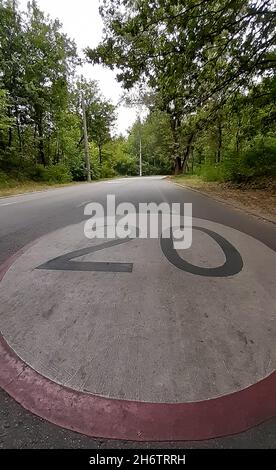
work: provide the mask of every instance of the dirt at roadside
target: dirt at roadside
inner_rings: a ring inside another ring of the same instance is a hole
[[[212,197],[217,200],[222,201],[234,206],[239,209],[244,210],[254,215],[270,221],[276,223],[276,180],[271,178],[258,180],[253,183],[245,185],[236,185],[229,183],[206,182],[197,177],[189,177],[182,176],[169,178],[174,182],[183,186],[199,191]]]

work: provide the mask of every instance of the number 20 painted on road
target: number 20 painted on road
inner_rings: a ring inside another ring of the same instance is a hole
[[[193,227],[193,229],[201,231],[205,233],[215,240],[222,250],[225,256],[225,263],[220,266],[212,268],[207,268],[194,265],[181,258],[174,246],[173,241],[173,229],[171,229],[170,237],[166,238],[163,234],[160,239],[161,250],[169,262],[176,267],[181,270],[195,275],[209,277],[227,277],[236,275],[243,269],[243,261],[241,255],[233,245],[223,237],[215,232],[205,228],[199,227]],[[71,252],[53,259],[38,267],[37,269],[44,270],[79,271],[123,273],[131,273],[133,270],[133,263],[96,262],[71,261],[75,258],[99,251],[131,241],[133,239],[127,238],[109,241],[93,247],[89,247]]]

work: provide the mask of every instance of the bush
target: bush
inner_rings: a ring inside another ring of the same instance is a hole
[[[68,162],[69,169],[72,176],[73,181],[84,181],[85,179],[85,165],[82,156],[78,157],[73,160]]]
[[[32,177],[35,181],[40,181],[52,183],[66,183],[72,181],[72,176],[70,172],[67,167],[63,164],[55,164],[57,165],[52,165],[45,167],[42,165],[37,165],[34,170]]]
[[[18,170],[6,171],[0,170],[0,187],[3,188],[11,188],[16,186],[20,183],[26,183],[29,179],[27,175],[25,174],[23,170]]]
[[[224,170],[224,178],[238,183],[247,182],[259,177],[274,176],[276,175],[276,140],[267,138],[266,140],[260,139],[257,136],[252,143],[239,154],[230,152],[222,163]]]
[[[195,168],[194,173],[195,174],[200,177],[205,181],[223,181],[225,180],[225,176],[224,171],[222,164],[215,164],[207,163],[207,162]]]
[[[72,181],[72,176],[68,168],[63,164],[59,164],[55,165],[52,165],[48,167],[45,168],[44,178],[46,178],[43,180],[52,183],[66,183]]]
[[[137,159],[131,156],[125,155],[124,156],[119,159],[121,160],[116,161],[114,168],[116,173],[121,175],[124,176],[135,176],[139,174],[139,170],[137,162]]]
[[[112,178],[116,176],[117,176],[117,174],[115,170],[111,167],[109,166],[108,162],[104,163],[103,164],[100,171],[101,178]]]
[[[201,164],[197,164],[194,169],[194,173],[206,181],[230,181],[236,183],[248,183],[259,177],[265,177],[276,176],[276,140],[274,136],[255,136],[255,138],[245,144],[241,152],[238,153],[231,148],[225,149],[223,159],[220,163],[216,163],[208,161]]]
[[[8,188],[9,186],[9,180],[7,174],[0,170],[0,187],[4,188]]]

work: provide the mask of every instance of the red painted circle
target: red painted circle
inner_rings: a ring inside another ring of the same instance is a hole
[[[25,408],[31,412],[59,426],[93,437],[140,441],[203,440],[242,432],[266,420],[276,416],[276,372],[246,389],[217,398],[196,402],[170,404],[162,403],[150,403],[111,399],[76,391],[60,385],[44,377],[21,360],[13,350],[9,347],[4,338],[0,335],[0,385],[5,391]],[[13,263],[30,245],[22,250],[4,263],[0,268],[0,282]]]

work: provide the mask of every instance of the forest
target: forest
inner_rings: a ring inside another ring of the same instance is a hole
[[[85,60],[92,64],[101,64],[117,72],[117,78],[124,91],[124,100],[131,106],[143,106],[147,111],[145,118],[138,117],[127,136],[117,135],[115,129],[117,107],[103,96],[98,83],[78,75],[77,71],[83,60],[78,55],[76,44],[64,32],[59,20],[50,18],[41,11],[35,1],[30,2],[26,13],[21,12],[15,0],[0,0],[0,187],[9,187],[19,181],[62,183],[85,180],[87,176],[84,154],[82,99],[85,103],[92,179],[139,175],[140,143],[142,149],[143,175],[194,174],[207,181],[226,181],[244,183],[276,177],[276,78],[275,74],[276,54],[276,6],[274,0],[101,0],[100,11],[105,26],[102,42],[93,50],[87,45]]]

